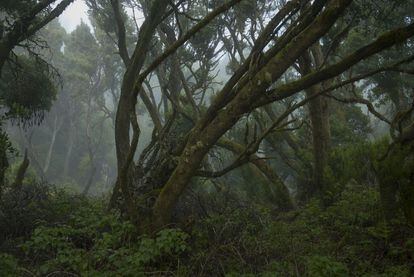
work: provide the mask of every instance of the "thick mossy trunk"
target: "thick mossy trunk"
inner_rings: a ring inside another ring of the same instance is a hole
[[[402,210],[409,224],[414,225],[414,144],[412,140],[405,140],[410,143],[403,146],[403,152],[401,156],[403,160],[402,162],[403,166],[403,171],[404,175],[399,188],[400,192],[399,196],[400,204]],[[413,124],[410,125],[413,126]]]
[[[311,195],[318,193],[323,196],[327,188],[324,177],[328,163],[329,148],[331,137],[330,133],[329,108],[328,99],[323,96],[319,96],[309,101],[308,106],[312,132],[313,171],[313,176],[311,185],[308,192]],[[323,64],[321,49],[320,45],[316,44],[309,53],[303,55],[300,64],[301,74],[305,75],[310,73],[313,67],[317,68]],[[307,97],[312,97],[320,93],[324,88],[326,84],[322,83],[311,87],[306,90]]]
[[[314,157],[313,180],[313,192],[317,191],[323,193],[327,189],[327,185],[324,176],[328,165],[328,161],[330,138],[330,129],[328,109],[328,104],[326,99],[322,97],[318,97],[309,103],[309,108],[311,121],[312,131],[313,157]],[[317,93],[318,89],[314,91]]]
[[[384,215],[387,221],[391,223],[397,218],[402,211],[407,220],[410,224],[414,225],[414,158],[413,145],[404,145],[397,143],[390,147],[392,147],[386,158],[378,162],[376,166],[376,173],[379,183],[381,202]]]
[[[4,189],[5,181],[5,174],[7,169],[9,165],[7,157],[7,154],[4,148],[3,150],[0,144],[0,198]]]
[[[399,206],[398,208],[397,198],[398,186],[397,182],[395,182],[391,181],[391,182],[385,180],[381,181],[380,179],[379,187],[381,203],[383,211],[385,218],[388,222],[390,222],[398,216]]]
[[[413,173],[409,181],[405,183],[406,184],[401,185],[400,192],[400,197],[401,207],[407,220],[410,225],[414,226],[414,175]],[[414,173],[414,168],[413,171]]]
[[[1,41],[0,39],[0,78],[1,76],[2,70],[6,62],[9,57],[10,53],[12,49],[6,41]]]

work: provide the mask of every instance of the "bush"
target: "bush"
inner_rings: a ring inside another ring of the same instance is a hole
[[[36,229],[30,239],[21,245],[32,269],[40,274],[45,275],[55,271],[68,272],[81,275],[92,275],[100,273],[130,276],[150,269],[161,261],[166,262],[173,256],[181,254],[187,250],[187,239],[188,235],[177,229],[166,229],[159,232],[154,238],[142,237],[133,240],[134,228],[129,222],[121,220],[118,214],[106,212],[103,206],[99,202],[83,206],[73,213],[68,221],[64,224],[51,227],[41,226]]]
[[[43,224],[53,224],[66,221],[73,210],[87,202],[86,199],[80,196],[69,194],[48,184],[34,182],[32,183],[23,185],[20,190],[16,190],[10,189],[6,191],[0,199],[0,227],[0,247],[6,240],[15,239],[21,237],[29,237],[35,228]]]
[[[16,258],[10,255],[6,254],[1,254],[0,252],[0,276],[15,276],[18,270],[19,270],[18,261]]]
[[[335,277],[348,276],[348,271],[347,267],[343,264],[339,262],[333,261],[330,257],[318,256],[312,256],[307,259],[307,269],[309,277]]]
[[[276,216],[267,210],[256,206],[235,210],[222,215],[209,218],[199,223],[193,233],[194,247],[192,254],[192,270],[195,274],[211,276],[228,274],[228,276],[289,276],[294,275],[317,276],[344,276],[366,274],[375,276],[396,270],[407,271],[412,265],[410,243],[414,237],[414,232],[403,223],[392,227],[387,225],[381,215],[378,191],[373,187],[367,187],[354,183],[348,183],[330,208],[324,209],[317,199],[310,201],[308,205],[296,211],[280,214]]]

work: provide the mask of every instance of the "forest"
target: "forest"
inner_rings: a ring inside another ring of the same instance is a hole
[[[414,276],[414,0],[0,0],[0,276],[311,276]],[[71,30],[61,19],[64,12],[80,2],[87,16]]]

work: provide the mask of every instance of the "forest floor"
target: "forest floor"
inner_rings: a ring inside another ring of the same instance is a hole
[[[345,188],[330,207],[323,210],[316,199],[289,213],[277,213],[266,205],[246,202],[242,205],[232,204],[223,205],[220,210],[186,224],[163,230],[152,236],[136,235],[134,226],[117,215],[106,211],[104,199],[88,199],[39,185],[24,188],[25,194],[7,193],[2,197],[0,211],[0,276],[412,276],[414,263],[414,229],[405,223],[402,216],[387,224],[381,214],[378,189],[354,184]]]

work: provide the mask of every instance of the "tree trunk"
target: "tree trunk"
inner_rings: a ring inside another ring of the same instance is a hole
[[[7,154],[6,150],[5,145],[0,145],[0,198],[1,196],[4,188],[5,182],[5,173],[9,165],[7,157]]]
[[[68,143],[68,147],[65,155],[64,164],[63,176],[66,178],[68,178],[70,161],[71,159],[73,148],[74,145],[73,134],[72,135],[73,130],[74,129],[70,128],[69,133]]]
[[[285,211],[293,209],[294,205],[290,196],[287,188],[281,179],[264,160],[254,155],[251,159],[251,163],[263,174],[272,185],[271,190],[274,193],[275,203],[280,209]],[[220,139],[218,145],[223,147],[237,154],[241,154],[244,150],[243,146],[233,141],[225,139]]]
[[[328,110],[328,105],[326,99],[323,97],[319,97],[309,102],[309,113],[311,121],[312,131],[313,156],[314,160],[313,179],[313,184],[314,186],[313,191],[323,192],[326,188],[327,184],[325,184],[324,176],[326,168],[328,164],[328,160],[330,137],[330,130]],[[314,87],[307,92],[308,97],[312,96],[313,94],[318,92],[321,89],[319,85],[317,89]]]
[[[394,219],[395,219],[398,214],[398,207],[397,198],[398,184],[396,180],[388,180],[384,178],[380,178],[379,183],[380,198],[384,214],[384,215],[387,221],[390,222]]]
[[[328,163],[329,148],[330,142],[330,127],[329,118],[328,101],[326,97],[322,96],[319,96],[308,102],[310,122],[311,120],[312,136],[313,166],[313,177],[312,183],[307,192],[308,195],[313,195],[316,193],[324,194],[323,193],[327,186],[325,183],[324,176]],[[309,74],[312,70],[312,59],[310,53],[303,55],[300,64],[301,74],[304,75]],[[322,65],[322,56],[319,43],[312,48],[313,60],[313,67],[317,68]],[[319,93],[324,87],[324,82],[306,89],[306,93],[307,97],[311,97],[314,95]]]
[[[410,225],[414,226],[414,175],[413,173],[410,179],[410,180],[403,184],[400,188],[400,197],[401,207],[404,213],[405,217]]]
[[[0,40],[0,78],[2,74],[2,70],[4,66],[4,65],[9,57],[10,53],[12,49],[13,48],[8,47],[7,43],[4,41]]]
[[[120,97],[117,109],[115,124],[115,135],[117,162],[118,174],[119,177],[127,158],[130,146],[130,118],[131,112],[135,109],[136,99],[134,99],[134,89],[135,81],[144,64],[147,53],[157,26],[160,22],[167,6],[171,2],[167,0],[155,0],[152,4],[149,14],[146,18],[140,30],[137,44],[131,59],[126,66],[127,68],[123,78]],[[114,187],[110,203],[110,207],[114,207],[118,203],[118,199],[120,196],[121,182],[118,181]]]
[[[47,154],[44,165],[43,170],[45,176],[49,168],[53,151],[55,145],[57,133],[58,133],[62,125],[62,123],[61,122],[58,127],[58,123],[58,117],[59,116],[55,115],[54,124],[52,132],[52,135]]]
[[[25,151],[24,158],[18,169],[15,179],[15,180],[13,184],[13,188],[16,190],[20,190],[22,186],[25,174],[29,166],[30,162],[28,158],[28,151],[26,147]]]
[[[29,157],[32,165],[38,176],[43,180],[47,180],[47,179],[43,171],[43,169],[38,160],[35,152],[32,145],[31,140],[34,133],[34,130],[32,130],[32,131],[29,137],[28,137],[21,132],[20,134],[21,134],[22,139],[24,142],[24,146],[21,146],[21,149],[27,148]]]
[[[83,196],[87,196],[92,185],[96,170],[96,168],[93,164],[91,170],[88,180],[88,181],[82,193]]]

